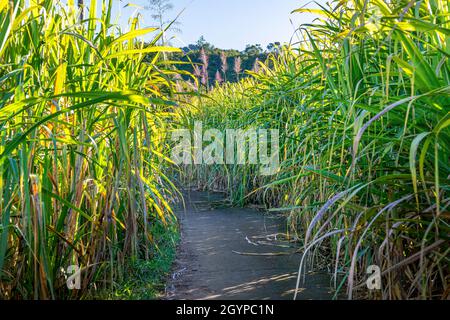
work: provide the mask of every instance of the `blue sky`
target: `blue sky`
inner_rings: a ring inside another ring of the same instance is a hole
[[[172,44],[179,47],[196,42],[202,34],[207,41],[220,48],[244,50],[246,44],[261,44],[264,48],[268,43],[277,41],[284,42],[289,42],[295,30],[300,24],[312,21],[313,15],[305,13],[290,15],[291,11],[305,5],[309,8],[316,7],[314,3],[303,0],[171,0],[175,7],[167,19],[172,19],[185,8],[185,10],[180,18],[182,33],[176,34]],[[146,6],[147,0],[114,0],[115,15],[121,25],[126,26],[128,17],[139,11],[143,17],[142,27],[153,25],[150,16],[150,12],[131,6],[124,8],[126,4],[131,3],[141,7]],[[319,0],[320,3],[325,3],[325,0]]]

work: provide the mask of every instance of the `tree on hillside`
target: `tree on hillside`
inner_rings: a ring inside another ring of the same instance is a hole
[[[245,54],[249,55],[253,55],[255,56],[263,53],[265,51],[261,48],[263,47],[259,44],[255,44],[257,45],[247,45],[245,50],[244,51]]]
[[[215,49],[216,48],[203,37],[205,36],[201,36],[197,42],[197,45],[198,49],[203,49],[207,51],[211,51]]]
[[[279,42],[273,42],[275,43],[270,43],[267,47],[267,51],[271,53],[278,51],[279,47],[280,49],[281,43]]]
[[[215,50],[215,47],[204,38],[204,36],[201,36],[198,41],[194,44],[190,44],[187,46],[183,48],[182,47],[183,52],[187,53],[191,51],[198,51],[202,49],[203,49],[209,52]]]

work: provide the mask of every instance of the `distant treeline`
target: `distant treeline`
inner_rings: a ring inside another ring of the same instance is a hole
[[[258,61],[265,61],[268,55],[278,50],[280,43],[277,42],[269,44],[264,50],[260,44],[252,45],[247,45],[245,51],[231,50],[225,50],[217,48],[205,41],[203,37],[195,44],[192,44],[186,47],[182,48],[182,53],[174,54],[173,60],[178,61],[187,62],[189,63],[179,65],[178,69],[190,72],[196,76],[201,84],[209,87],[213,86],[217,83],[228,82],[236,82],[246,76],[246,71],[257,71],[258,67]]]

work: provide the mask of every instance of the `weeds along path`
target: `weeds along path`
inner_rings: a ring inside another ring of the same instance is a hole
[[[231,208],[213,209],[214,202],[221,199],[219,195],[196,192],[190,192],[186,197],[186,210],[180,209],[178,213],[181,225],[182,238],[172,277],[167,285],[167,298],[180,300],[189,299],[238,299],[267,299],[288,300],[293,298],[301,255],[292,253],[296,248],[286,240],[286,222],[282,217],[262,213],[252,209],[241,209]],[[307,274],[306,282],[300,289],[299,299],[331,299],[329,276],[324,273]]]

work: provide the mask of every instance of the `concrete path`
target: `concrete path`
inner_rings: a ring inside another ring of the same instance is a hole
[[[186,197],[187,205],[185,210],[179,210],[178,214],[181,224],[182,239],[172,277],[167,286],[167,299],[180,300],[230,299],[243,300],[285,300],[293,299],[299,263],[301,258],[301,254],[289,254],[296,250],[285,238],[286,226],[283,218],[248,209],[237,209],[233,208],[217,209],[211,208],[214,201],[220,200],[220,196],[203,193],[191,192]],[[301,286],[298,299],[331,299],[329,276],[324,274],[307,274],[306,283]]]

